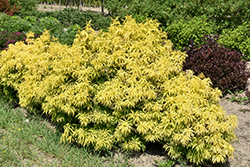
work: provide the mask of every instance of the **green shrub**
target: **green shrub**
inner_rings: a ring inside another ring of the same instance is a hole
[[[226,0],[228,1],[222,0],[211,0],[213,1],[208,1],[206,2],[211,3],[209,7],[205,7],[204,11],[209,17],[215,21],[217,34],[221,34],[222,30],[225,29],[230,29],[235,28],[242,24],[246,21],[250,21],[250,1],[248,0]]]
[[[209,1],[201,0],[169,0],[165,1],[161,0],[115,0],[108,0],[106,6],[112,13],[121,15],[126,16],[127,14],[135,16],[147,16],[152,19],[157,19],[161,23],[161,27],[164,28],[168,27],[171,23],[181,19],[184,20],[189,20],[194,17],[199,17],[203,15],[207,15],[210,21],[217,23],[215,29],[219,35],[223,29],[228,28],[234,28],[238,26],[238,25],[242,25],[244,21],[250,21],[250,0],[226,0],[213,0]]]
[[[72,9],[66,8],[62,11],[45,12],[37,11],[26,12],[22,14],[22,17],[29,16],[33,16],[37,18],[51,17],[55,18],[65,27],[69,27],[69,26],[77,24],[81,26],[79,27],[85,27],[87,22],[89,22],[91,19],[91,26],[96,30],[105,29],[109,26],[111,22],[111,18],[109,17],[104,17],[103,15],[96,13],[94,13],[91,11],[80,12],[76,9]]]
[[[236,137],[234,131],[236,125],[237,117],[233,115],[227,116],[219,104],[221,91],[212,88],[210,79],[195,76],[192,71],[182,71],[182,65],[187,55],[182,52],[172,49],[172,44],[167,38],[166,33],[159,29],[157,22],[150,20],[139,24],[128,16],[121,25],[117,19],[113,21],[108,32],[101,32],[97,33],[88,25],[83,31],[79,31],[72,46],[63,45],[53,39],[47,31],[39,38],[35,40],[31,38],[33,34],[29,33],[27,37],[29,45],[19,42],[14,45],[10,45],[8,50],[0,52],[0,77],[1,85],[12,88],[17,91],[21,106],[30,107],[42,106],[44,113],[51,115],[53,121],[59,122],[64,125],[64,132],[61,137],[61,141],[65,141],[100,150],[112,149],[118,146],[125,150],[132,151],[144,150],[147,142],[157,142],[162,143],[169,156],[173,158],[183,157],[194,163],[210,162],[215,163],[225,162],[227,158],[233,156],[234,149],[230,144]]]
[[[37,0],[9,0],[10,4],[12,5],[17,4],[15,5],[20,6],[20,10],[15,13],[20,13],[29,11],[33,11],[37,10]]]
[[[115,14],[113,13],[118,13],[122,12],[120,10],[126,5],[128,1],[126,0],[106,0],[105,3],[105,7],[109,12]]]
[[[161,26],[166,26],[167,23],[169,23],[175,19],[172,14],[171,9],[168,4],[166,5],[167,2],[158,0],[129,0],[131,1],[123,0],[108,0],[106,5],[105,6],[112,14],[117,15],[118,15],[123,18],[128,15],[132,15],[136,20],[140,22],[144,20],[145,16],[152,19],[156,19],[163,25]]]
[[[36,25],[32,26],[32,28],[28,31],[31,31],[38,34],[42,33],[44,30],[45,29],[49,30],[51,34],[55,37],[58,37],[58,34],[64,33],[63,31],[63,27],[61,23],[55,18],[51,17],[46,17],[39,19],[39,21],[34,24]]]
[[[228,29],[224,30],[222,34],[219,38],[218,43],[222,43],[224,45],[229,48],[234,49],[243,53],[244,53],[244,56],[242,58],[246,60],[250,60],[250,22],[244,22],[244,24],[234,29]]]
[[[2,13],[0,13],[0,31],[17,32],[27,32],[31,29],[32,25],[33,24],[29,22],[29,21],[21,19],[20,17],[16,16],[10,16],[6,14]]]
[[[79,31],[83,29],[83,28],[76,24],[74,25],[72,25],[65,30],[64,33],[59,33],[57,37],[58,38],[60,43],[63,44],[72,45],[74,41],[75,37],[75,36],[77,33],[77,31]]]
[[[64,44],[72,45],[74,38],[79,27],[80,30],[81,29],[79,25],[72,25],[67,28],[67,30],[66,31],[64,27],[57,19],[50,16],[48,17],[41,18],[37,20],[35,16],[25,16],[23,19],[18,16],[12,16],[12,17],[5,14],[0,13],[0,33],[1,31],[12,32],[21,32],[25,34],[29,31],[31,31],[37,34],[41,34],[44,30],[45,29],[49,30],[52,35],[57,38],[58,38],[61,43]],[[75,27],[76,27],[78,28],[74,28]]]
[[[214,32],[211,25],[212,23],[207,20],[209,19],[205,16],[201,16],[203,17],[196,17],[189,21],[180,20],[176,22],[171,24],[170,26],[166,28],[166,31],[170,40],[173,42],[175,48],[182,50],[187,46],[191,38],[193,40],[195,44],[201,44],[202,42],[203,35],[211,34],[215,33]]]

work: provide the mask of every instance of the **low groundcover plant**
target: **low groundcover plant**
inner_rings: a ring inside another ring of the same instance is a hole
[[[183,52],[172,50],[172,43],[167,38],[166,33],[159,29],[159,25],[156,21],[148,20],[144,23],[138,23],[128,15],[122,25],[117,19],[113,20],[108,32],[95,32],[88,24],[83,31],[79,31],[72,46],[62,45],[46,31],[38,39],[33,39],[34,34],[30,32],[27,37],[28,46],[22,42],[18,42],[0,53],[0,80],[6,94],[12,89],[16,90],[20,101],[20,105],[28,108],[41,107],[46,114],[51,115],[52,120],[64,124],[64,132],[61,137],[61,141],[74,143],[97,150],[110,150],[118,146],[127,151],[136,151],[145,150],[146,143],[151,142],[161,143],[171,158],[184,158],[196,164],[209,162],[216,163],[224,163],[228,157],[233,157],[234,149],[230,143],[236,138],[234,130],[237,125],[237,117],[233,115],[228,116],[219,104],[220,97],[222,94],[220,90],[212,88],[210,79],[199,76],[195,76],[191,70],[183,71],[182,65],[187,55]]]

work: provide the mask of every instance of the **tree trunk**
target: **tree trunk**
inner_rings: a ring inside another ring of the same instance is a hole
[[[69,0],[69,6],[71,10],[71,0]]]
[[[79,10],[81,13],[82,9],[82,0],[80,0],[79,5]]]
[[[61,11],[61,0],[59,0],[59,11]]]
[[[104,0],[101,0],[101,7],[102,13],[104,16]]]
[[[67,9],[68,4],[68,0],[66,0],[65,5]]]

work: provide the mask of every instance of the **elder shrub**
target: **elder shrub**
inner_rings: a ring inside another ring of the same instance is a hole
[[[64,131],[61,137],[62,142],[74,143],[86,147],[93,148],[100,151],[113,149],[119,147],[127,151],[144,151],[148,142],[161,143],[171,158],[184,158],[196,164],[208,162],[217,163],[222,163],[233,156],[234,148],[230,143],[236,138],[234,131],[237,124],[237,117],[233,115],[226,115],[219,103],[221,91],[210,86],[211,82],[209,78],[202,78],[194,75],[191,70],[183,71],[182,66],[187,55],[183,52],[177,50],[173,50],[171,41],[167,39],[167,34],[159,28],[159,24],[154,20],[148,20],[144,23],[138,23],[128,15],[122,24],[116,18],[106,32],[96,32],[89,25],[82,31],[78,32],[72,46],[62,45],[46,31],[36,40],[32,38],[33,33],[28,34],[27,45],[22,42],[18,42],[14,45],[10,45],[9,49],[0,52],[0,77],[1,85],[15,89],[20,100],[20,105],[28,108],[40,106],[44,113],[50,115],[53,121],[64,124]]]

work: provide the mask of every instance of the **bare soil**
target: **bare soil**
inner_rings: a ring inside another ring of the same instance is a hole
[[[57,11],[62,10],[67,7],[65,6],[53,5],[49,5],[39,4],[37,9],[40,11],[45,11],[43,12],[50,11]],[[81,9],[81,11],[87,11],[89,10],[94,12],[101,13],[102,11],[101,7],[84,7],[84,5]],[[104,10],[104,14],[108,14],[108,12],[105,8]],[[79,8],[75,6],[71,6],[73,7],[72,8],[77,9]],[[69,9],[69,6],[68,7]]]

